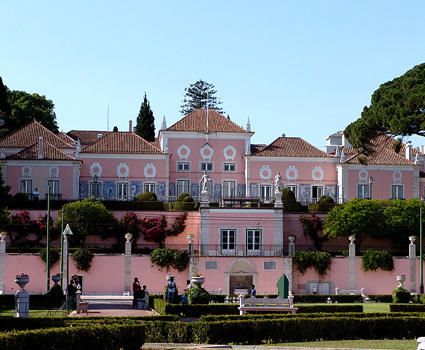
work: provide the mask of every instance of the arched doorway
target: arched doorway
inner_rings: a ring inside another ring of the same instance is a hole
[[[252,284],[256,284],[257,280],[257,273],[254,264],[247,259],[237,259],[230,265],[229,269],[225,273],[227,281],[226,282],[227,289],[226,292],[228,294],[237,294],[234,290],[248,290]]]

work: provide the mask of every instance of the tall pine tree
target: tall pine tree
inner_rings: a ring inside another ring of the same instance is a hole
[[[7,88],[3,83],[1,76],[0,79],[0,116],[3,120],[11,114],[11,110],[10,105],[8,101],[7,94]]]
[[[148,141],[155,141],[155,124],[154,126],[155,119],[145,92],[144,98],[142,103],[140,109],[137,119],[136,128],[135,133]]]
[[[221,107],[220,108],[221,102],[217,99],[216,94],[217,92],[214,85],[204,81],[201,79],[185,88],[185,94],[183,102],[180,112],[184,115],[186,115],[196,109],[202,109],[206,108],[208,100],[208,108],[213,109],[220,113],[224,113]]]

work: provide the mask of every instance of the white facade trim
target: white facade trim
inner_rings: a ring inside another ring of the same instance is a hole
[[[271,157],[251,156],[247,156],[252,160],[250,161],[261,162],[298,162],[302,163],[309,162],[332,163],[338,164],[338,160],[336,158],[332,157],[326,158],[327,157],[320,158],[322,157]]]
[[[168,158],[170,156],[167,154],[160,155],[142,154],[100,154],[96,153],[96,154],[92,153],[88,154],[89,153],[80,153],[80,158],[81,160],[88,159],[117,159],[122,160],[126,159],[143,160],[164,160]]]

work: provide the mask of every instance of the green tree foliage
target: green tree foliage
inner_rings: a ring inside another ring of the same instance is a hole
[[[221,107],[220,108],[221,103],[216,96],[217,91],[214,85],[207,82],[201,79],[192,84],[189,85],[189,87],[185,88],[185,95],[181,107],[181,111],[182,115],[186,115],[193,111],[197,109],[203,109],[207,107],[207,100],[208,102],[208,108],[213,109],[220,113],[224,113]]]
[[[0,209],[4,208],[10,196],[9,193],[10,187],[6,185],[3,179],[3,175],[1,167],[1,164],[0,167]]]
[[[302,224],[304,233],[305,236],[312,240],[316,250],[321,252],[323,243],[329,239],[327,237],[323,236],[322,232],[323,228],[323,220],[319,217],[313,214],[309,215],[302,215],[299,219]]]
[[[364,108],[359,119],[347,126],[345,133],[353,146],[367,150],[369,145],[369,141],[375,136],[381,134],[399,135],[402,136],[415,134],[425,136],[425,62],[411,69],[401,76],[383,84],[373,93],[370,106]]]
[[[4,119],[8,116],[10,116],[11,111],[7,96],[7,90],[8,92],[7,86],[4,85],[1,76],[0,78],[0,118]]]
[[[139,113],[137,119],[136,130],[136,134],[148,141],[155,141],[155,123],[154,125],[155,120],[154,115],[150,107],[150,104],[145,93],[143,101],[141,105]]]
[[[30,94],[24,91],[15,91],[7,90],[7,96],[10,107],[10,114],[5,117],[5,125],[0,131],[0,136],[3,136],[19,128],[35,119],[41,123],[50,130],[54,132],[58,132],[58,127],[54,110],[54,103],[43,96],[36,93]]]
[[[99,235],[103,238],[113,235],[117,227],[117,222],[111,211],[107,210],[105,206],[101,202],[91,199],[87,199],[82,201],[77,201],[66,204],[62,208],[58,213],[58,217],[55,223],[55,228],[60,228],[62,224],[62,211],[63,213],[63,217],[64,225],[69,224],[74,235],[70,237],[70,241],[73,246],[84,246],[84,242],[88,234]]]
[[[324,222],[323,232],[327,238],[333,237],[355,235],[356,237],[356,248],[360,251],[361,244],[366,237],[378,237],[386,235],[385,224],[385,219],[383,213],[382,201],[375,200],[353,199],[342,205],[336,206],[329,212]]]

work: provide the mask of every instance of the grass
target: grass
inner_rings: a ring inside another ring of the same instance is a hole
[[[377,349],[400,350],[416,350],[417,346],[416,340],[390,340],[386,339],[384,340],[348,340],[328,341],[306,342],[287,343],[279,344],[274,344],[271,346],[279,346],[286,347],[290,346],[297,347],[328,348],[332,348],[339,349],[343,348],[354,349]]]
[[[58,310],[54,309],[56,310],[30,310],[29,315],[32,318],[37,318],[56,317],[67,317],[69,312],[65,310]],[[0,317],[11,317],[9,316],[15,317],[17,312],[13,309],[7,309],[5,310],[0,310]]]
[[[340,303],[337,305],[363,305],[363,311],[366,313],[378,313],[383,312],[381,313],[386,313],[390,312],[389,305],[391,304],[387,303],[365,303],[361,304],[351,303]],[[309,303],[302,303],[304,304],[299,303],[294,306],[299,306],[320,305],[327,305],[329,304],[321,303],[313,303],[315,304]]]

